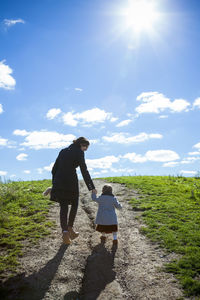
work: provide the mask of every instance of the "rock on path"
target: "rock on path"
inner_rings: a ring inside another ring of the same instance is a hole
[[[3,300],[94,300],[121,300],[125,299],[132,300],[163,300],[188,299],[183,297],[182,291],[178,283],[172,275],[160,271],[164,263],[169,261],[173,255],[166,255],[156,244],[151,242],[144,236],[139,233],[140,223],[135,217],[139,213],[133,211],[127,200],[139,195],[135,192],[127,188],[123,185],[117,184],[112,184],[116,196],[123,206],[123,210],[118,212],[119,230],[118,236],[119,242],[118,248],[112,246],[112,235],[110,235],[104,245],[100,243],[100,234],[95,231],[94,221],[97,209],[97,204],[92,201],[85,184],[81,181],[80,184],[80,203],[75,223],[75,228],[80,231],[80,235],[70,246],[62,245],[61,240],[61,233],[59,225],[59,207],[57,203],[52,207],[49,214],[49,218],[55,220],[57,225],[52,234],[41,241],[40,244],[33,248],[27,248],[24,255],[20,260],[21,265],[18,272],[18,275],[4,282],[4,285],[8,292],[3,295]],[[95,185],[99,193],[106,181],[100,180],[95,180]]]

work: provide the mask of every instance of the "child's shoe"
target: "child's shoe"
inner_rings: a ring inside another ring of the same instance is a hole
[[[72,227],[70,227],[68,226],[69,235],[71,240],[72,240],[78,237],[79,236],[79,232],[75,232]]]
[[[100,239],[102,243],[105,243],[106,241],[106,237],[105,236],[101,236]]]
[[[113,241],[113,245],[118,245],[118,240],[116,239],[114,240]]]
[[[70,236],[68,231],[66,231],[62,233],[63,243],[69,245],[71,243]]]

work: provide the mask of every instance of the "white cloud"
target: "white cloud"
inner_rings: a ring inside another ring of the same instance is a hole
[[[181,162],[181,164],[188,164],[192,163],[197,160],[200,160],[200,157],[186,157],[188,158],[184,158]]]
[[[194,107],[200,108],[200,97],[196,99],[195,100],[193,104],[193,108]]]
[[[0,106],[0,114],[3,113],[3,107],[1,103]]]
[[[200,150],[199,152],[195,151],[196,152],[189,152],[188,155],[200,155]]]
[[[192,147],[197,148],[200,152],[200,142],[196,144]]]
[[[32,172],[29,170],[24,170],[25,175],[26,174],[30,174]]]
[[[168,163],[164,163],[163,166],[164,167],[174,167],[180,164],[178,163],[180,162],[166,162]]]
[[[53,119],[61,113],[61,110],[58,108],[53,108],[49,110],[48,111],[46,115],[47,119],[53,120],[51,119]]]
[[[5,61],[1,61],[0,64],[0,88],[6,89],[10,90],[15,88],[16,82],[14,78],[11,75],[13,71],[12,70],[9,66],[5,64]]]
[[[86,162],[87,166],[92,169],[97,168],[104,169],[111,168],[112,164],[118,162],[120,158],[119,157],[111,156],[106,156],[101,158],[95,159],[87,159]]]
[[[135,169],[129,168],[111,168],[110,171],[114,173],[123,174],[130,174],[135,173]]]
[[[19,154],[16,158],[16,159],[20,161],[24,161],[27,160],[28,155],[24,153]]]
[[[14,19],[16,20],[10,19],[4,19],[4,25],[7,25],[5,26],[10,27],[16,25],[18,23],[26,24],[25,23],[25,21],[21,19]]]
[[[62,118],[64,123],[65,124],[71,126],[77,126],[79,122],[82,125],[91,125],[104,122],[107,120],[111,120],[112,118],[112,113],[108,113],[98,108],[92,108],[94,109],[87,110],[80,113],[69,112],[64,114]]]
[[[75,88],[76,91],[82,92],[84,90],[81,88]]]
[[[7,146],[8,140],[0,137],[0,146]]]
[[[121,127],[126,126],[131,122],[133,121],[131,119],[127,119],[127,120],[122,121],[115,126],[117,127]]]
[[[141,155],[142,154],[137,154],[133,152],[132,153],[128,153],[123,156],[122,157],[130,160],[131,162],[136,163],[143,163],[147,161],[147,158],[146,157]]]
[[[110,136],[103,136],[102,139],[108,142],[114,142],[122,144],[126,144],[137,143],[143,142],[150,139],[161,139],[163,136],[160,134],[148,134],[143,132],[137,135],[133,136],[129,136],[129,135],[130,134],[121,132],[122,133],[114,133]]]
[[[42,174],[43,173],[43,169],[41,168],[37,168],[38,174]]]
[[[168,109],[172,112],[177,112],[188,111],[188,107],[191,106],[189,102],[183,99],[176,99],[173,101],[166,97],[162,94],[157,92],[144,92],[146,93],[142,93],[137,97],[136,101],[140,101],[144,102],[135,108],[136,112],[140,114],[145,113],[160,113]]]
[[[89,140],[90,144],[95,144],[99,142],[99,140],[97,139],[91,139],[93,140]]]
[[[42,131],[37,131],[29,132],[27,136],[25,137],[25,141],[19,145],[28,147],[36,150],[43,149],[54,149],[59,148],[66,147],[76,138],[74,135],[70,134],[64,135],[65,134],[60,134],[56,132],[50,131],[40,130]]]
[[[123,158],[127,158],[128,159],[132,162],[137,163],[142,163],[148,161],[162,162],[166,162],[173,161],[179,159],[179,155],[175,152],[171,150],[154,150],[152,151],[147,151],[143,156],[140,154],[132,153],[128,153],[122,156]]]
[[[193,171],[181,170],[180,173],[185,174],[195,175],[198,173],[195,171]]]
[[[31,133],[25,130],[21,130],[17,129],[13,131],[13,134],[16,135],[22,136],[26,136],[30,134]]]
[[[171,150],[154,150],[152,151],[147,151],[145,155],[146,158],[150,161],[165,162],[165,161],[167,162],[176,160],[180,158],[178,154],[175,152]]]
[[[118,120],[118,118],[117,117],[113,117],[109,120],[112,122],[114,122]]]
[[[39,168],[37,168],[37,172],[40,174],[41,174],[46,171],[48,172],[52,172],[51,171],[53,167],[54,163],[55,162],[50,163],[50,165]]]
[[[75,118],[76,114],[73,114],[73,112],[67,112],[69,113],[65,113],[62,118],[65,125],[74,126],[74,127],[77,126],[78,122]]]
[[[54,163],[52,163],[48,166],[45,166],[43,169],[46,171],[51,172],[51,171],[53,167]]]
[[[7,175],[7,171],[0,171],[0,176],[6,176]]]

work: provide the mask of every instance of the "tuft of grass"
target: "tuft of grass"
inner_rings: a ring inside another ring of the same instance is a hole
[[[51,204],[53,203],[44,197],[43,197],[42,193],[50,184],[50,180],[44,180],[42,181],[36,181],[0,183],[0,249],[1,253],[0,260],[0,275],[7,272],[13,273],[15,271],[18,264],[18,257],[23,256],[23,245],[24,241],[28,241],[31,244],[37,243],[38,239],[39,239],[50,233],[49,228],[55,225],[53,222],[49,222],[46,218]]]
[[[181,254],[181,258],[170,263],[165,266],[166,271],[174,273],[181,283],[187,296],[200,296],[200,182],[198,177],[194,178],[188,178],[181,176],[176,177],[172,176],[125,176],[123,177],[116,177],[104,178],[110,182],[115,182],[125,184],[130,188],[138,190],[142,195],[138,199],[132,198],[130,201],[134,209],[143,211],[142,218],[147,226],[141,228],[141,232],[145,234],[152,240],[157,242],[163,247],[169,251]]]

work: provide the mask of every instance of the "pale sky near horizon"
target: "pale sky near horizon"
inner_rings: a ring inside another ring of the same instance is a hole
[[[24,1],[5,0],[0,2],[0,158],[0,176],[5,179],[20,180],[51,179],[51,168],[60,150],[70,144],[75,137],[84,136],[91,140],[91,145],[85,155],[88,168],[92,177],[101,177],[127,175],[176,175],[193,176],[200,171],[200,137],[199,133],[200,117],[200,2],[193,0],[126,0],[72,0],[46,0]]]

